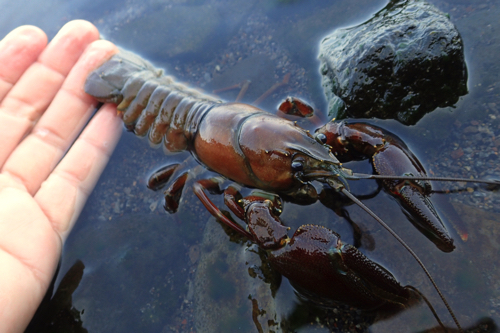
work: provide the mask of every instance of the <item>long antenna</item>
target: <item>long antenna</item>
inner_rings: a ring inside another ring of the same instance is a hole
[[[357,173],[353,173],[352,176],[356,178],[361,179],[375,179],[398,180],[421,180],[440,181],[463,182],[475,183],[479,183],[491,185],[500,186],[500,180],[488,180],[480,179],[458,178],[439,177],[419,176],[404,176],[382,175],[376,175]]]
[[[460,332],[464,332],[458,321],[447,301],[435,282],[430,273],[417,255],[395,232],[379,217],[346,189],[342,187],[341,192],[349,198],[354,202],[361,208],[371,216],[391,234],[415,259],[421,267],[427,276],[442,300],[454,321]]]
[[[439,317],[434,308],[430,302],[425,296],[424,294],[414,287],[410,285],[407,285],[404,287],[412,290],[417,294],[424,300],[431,311],[435,318],[438,322],[439,325],[443,328],[444,332],[448,332],[447,328],[444,325],[441,321]]]

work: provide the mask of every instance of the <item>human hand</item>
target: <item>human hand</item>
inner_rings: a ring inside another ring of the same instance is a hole
[[[99,33],[93,25],[84,21],[72,21],[64,26],[47,46],[47,36],[38,28],[31,26],[23,26],[12,31],[0,43],[0,332],[21,332],[25,329],[49,287],[59,260],[63,244],[104,168],[122,132],[115,106],[105,104],[86,127],[87,121],[92,115],[97,102],[83,91],[86,75],[118,51],[114,44],[99,40]]]

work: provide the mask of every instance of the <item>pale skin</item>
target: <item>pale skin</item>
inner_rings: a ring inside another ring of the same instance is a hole
[[[47,290],[55,272],[60,257],[63,244],[104,168],[122,132],[120,120],[113,105],[105,104],[86,126],[97,104],[95,99],[85,94],[83,87],[87,74],[119,51],[112,43],[99,40],[98,30],[89,22],[73,21],[66,24],[49,44],[43,31],[33,26],[23,26],[12,31],[0,43],[0,324],[0,332],[23,332],[35,312]]]

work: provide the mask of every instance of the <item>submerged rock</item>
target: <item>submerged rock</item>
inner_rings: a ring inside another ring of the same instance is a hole
[[[247,248],[241,244],[230,242],[222,227],[211,218],[207,223],[204,234],[201,254],[194,285],[195,324],[197,332],[273,332],[278,333],[284,331],[280,328],[284,309],[278,310],[275,294],[280,278],[276,272],[264,270],[262,261],[255,245]]]
[[[458,101],[459,97],[467,93],[467,71],[463,51],[463,44],[460,34],[446,15],[427,2],[414,0],[393,1],[367,21],[357,26],[335,31],[321,42],[320,52],[321,70],[323,77],[323,85],[329,104],[329,115],[338,119],[349,117],[356,118],[370,118],[395,119],[404,124],[413,125],[427,113],[438,107],[451,106]]]

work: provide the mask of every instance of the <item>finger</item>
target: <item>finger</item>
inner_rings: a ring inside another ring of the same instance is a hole
[[[0,165],[2,165],[17,145],[46,109],[63,83],[65,78],[82,53],[89,44],[99,38],[98,30],[91,24],[85,21],[72,21],[64,26],[39,56],[38,60],[29,67],[10,90],[3,100],[0,106],[0,142],[2,142],[2,150],[0,150]]]
[[[98,112],[53,172],[43,184],[34,198],[51,222],[53,227],[60,235],[63,241],[67,238],[88,197],[105,167],[122,131],[121,119],[116,115],[116,105],[105,104]]]
[[[24,184],[30,194],[34,194],[56,165],[91,116],[95,108],[96,102],[94,98],[86,94],[83,89],[86,78],[90,72],[118,51],[115,45],[106,41],[96,41],[89,46],[71,71],[63,85],[51,104],[33,130],[14,151],[5,164],[2,170],[17,179]]]
[[[47,44],[47,38],[44,32],[39,28],[32,26],[22,26],[9,33],[5,38],[0,41],[0,101],[3,99],[27,68],[34,63]]]

